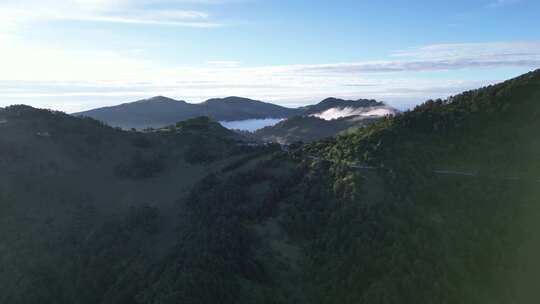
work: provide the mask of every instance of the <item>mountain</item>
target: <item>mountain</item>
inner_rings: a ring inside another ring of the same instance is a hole
[[[191,104],[184,101],[180,101],[161,96],[152,98],[110,107],[99,108],[83,112],[75,113],[72,115],[90,117],[116,127],[144,129],[150,127],[158,128],[184,120],[200,116],[208,116],[215,120],[222,121],[229,121],[249,119],[268,118],[285,118],[297,114],[297,110],[283,107],[259,101],[237,97],[229,97],[221,99],[211,99],[200,104]]]
[[[72,114],[76,116],[81,116],[90,117],[106,123],[114,127],[133,128],[160,127],[176,123],[178,121],[196,117],[202,115],[202,111],[197,109],[195,105],[161,96],[156,97],[131,103],[127,103],[116,106],[100,108],[88,111]]]
[[[297,115],[314,115],[326,119],[331,119],[355,115],[366,116],[381,116],[396,113],[396,110],[381,103],[373,100],[362,100],[352,101],[333,98],[329,98],[315,105],[294,109],[260,101],[239,97],[232,97],[211,99],[199,104],[193,104],[161,96],[110,107],[105,107],[72,114],[76,116],[90,117],[116,127],[142,129],[150,127],[158,128],[184,120],[201,116],[207,116],[218,121],[234,121],[252,119],[277,118],[287,118]]]
[[[296,116],[285,120],[273,126],[266,127],[246,135],[263,142],[275,142],[283,144],[288,144],[299,141],[304,142],[308,142],[334,136],[341,133],[368,125],[386,116],[397,115],[399,111],[378,101],[361,99],[359,100],[346,100],[334,98],[328,98],[317,104],[299,108],[303,116]]]
[[[280,122],[274,126],[270,126],[257,130],[252,133],[243,133],[249,137],[262,142],[274,142],[282,144],[290,144],[296,142],[310,142],[334,136],[343,132],[357,128],[363,127],[378,120],[378,117],[363,117],[354,115],[330,120],[327,120],[313,116],[295,116]]]
[[[383,118],[367,126],[333,137],[302,145],[292,145],[284,152],[279,145],[249,143],[206,116],[143,132],[118,130],[95,120],[17,105],[0,110],[0,303],[209,303],[352,303],[497,303],[538,303],[537,278],[540,274],[540,238],[536,232],[540,227],[540,136],[540,69],[508,81],[441,100],[429,100],[413,110]]]
[[[228,98],[214,99],[210,99],[199,105],[208,111],[208,116],[212,117],[220,121],[230,121],[252,119],[277,118],[286,118],[298,113],[298,110],[284,107],[269,103],[238,97],[226,97]]]
[[[347,100],[331,97],[330,97],[323,100],[317,104],[313,105],[306,106],[301,108],[305,115],[311,115],[323,112],[333,108],[366,108],[371,107],[384,106],[384,103],[373,100],[364,99],[354,100]]]

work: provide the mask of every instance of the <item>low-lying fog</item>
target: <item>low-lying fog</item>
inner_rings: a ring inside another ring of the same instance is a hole
[[[394,109],[387,107],[381,107],[359,108],[355,108],[349,107],[341,108],[335,107],[337,108],[331,108],[323,112],[311,115],[325,120],[332,120],[352,116],[375,117],[381,117],[389,115],[394,115],[397,113]]]

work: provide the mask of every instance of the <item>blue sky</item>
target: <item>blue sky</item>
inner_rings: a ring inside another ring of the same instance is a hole
[[[432,98],[445,97],[469,89],[500,81],[540,67],[540,2],[532,0],[422,1],[326,1],[205,0],[2,0],[0,7],[0,106],[19,103],[71,112],[161,95],[198,103],[208,98],[238,95],[294,106],[317,102],[328,96],[348,98],[376,98],[403,109]]]

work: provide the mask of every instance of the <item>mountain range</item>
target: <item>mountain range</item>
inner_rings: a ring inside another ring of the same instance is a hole
[[[200,116],[207,116],[218,121],[229,121],[251,119],[274,118],[284,118],[292,116],[300,112],[295,109],[291,109],[272,104],[240,97],[230,97],[219,99],[211,99],[199,104],[194,104],[161,96],[157,96],[152,98],[110,107],[100,108],[78,113],[72,115],[90,117],[101,121],[116,127],[141,129],[151,127],[157,128],[173,124],[177,122]]]
[[[218,121],[236,121],[252,119],[277,118],[284,119],[295,116],[319,116],[328,120],[345,116],[359,115],[368,116],[380,116],[397,113],[396,110],[381,103],[373,100],[347,100],[332,98],[328,98],[317,104],[298,108],[288,108],[265,102],[239,97],[231,97],[216,99],[211,99],[199,104],[193,104],[161,96],[110,107],[99,108],[83,112],[76,113],[72,115],[90,117],[116,127],[142,129],[150,127],[157,128],[173,124],[180,121],[201,116],[206,116]]]
[[[268,126],[250,133],[243,133],[248,137],[265,142],[274,142],[282,144],[289,144],[297,142],[310,142],[330,137],[364,127],[385,117],[396,115],[399,111],[378,101],[362,99],[358,100],[346,100],[334,98],[328,98],[317,104],[299,108],[303,114],[286,119],[272,126]]]

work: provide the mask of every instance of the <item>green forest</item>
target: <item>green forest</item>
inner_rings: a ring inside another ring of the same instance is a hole
[[[455,303],[537,303],[540,296],[537,280],[540,276],[540,139],[540,70],[505,82],[441,100],[429,100],[414,109],[332,138],[282,148],[275,144],[247,144],[243,137],[202,116],[157,130],[129,131],[112,128],[92,119],[73,117],[62,113],[17,106],[0,109],[0,161],[0,303],[26,304],[99,303],[141,304],[200,303],[312,303],[328,304]]]

